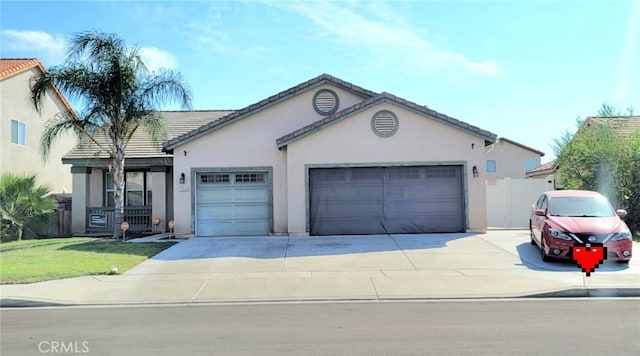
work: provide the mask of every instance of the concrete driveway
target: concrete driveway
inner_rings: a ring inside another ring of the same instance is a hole
[[[76,304],[169,303],[276,301],[437,299],[446,298],[494,298],[536,296],[640,296],[640,263],[637,256],[628,266],[607,261],[588,277],[572,262],[545,263],[541,261],[538,249],[530,245],[528,230],[504,231],[475,234],[370,235],[366,236],[196,238],[183,241],[135,267],[122,275],[108,276],[90,276],[25,285],[2,285],[2,299],[7,300],[29,300]],[[635,243],[636,256],[640,250],[640,245]]]

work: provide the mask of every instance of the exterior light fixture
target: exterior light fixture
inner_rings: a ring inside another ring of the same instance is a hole
[[[475,164],[472,168],[472,173],[474,178],[475,178],[479,177],[479,173],[478,169],[476,165]]]
[[[182,173],[181,172],[179,180],[179,184],[185,184],[185,175],[186,174]]]

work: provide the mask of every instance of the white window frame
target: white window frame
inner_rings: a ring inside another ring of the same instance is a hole
[[[26,123],[11,118],[11,142],[22,146],[26,146]]]

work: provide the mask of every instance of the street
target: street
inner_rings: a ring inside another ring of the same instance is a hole
[[[601,354],[640,355],[640,300],[636,298],[613,299],[539,299],[326,303],[263,304],[119,306],[14,309],[1,309],[1,352],[2,356],[55,354],[136,355],[219,355],[384,354],[430,354],[439,355],[480,354],[503,355],[526,354]]]

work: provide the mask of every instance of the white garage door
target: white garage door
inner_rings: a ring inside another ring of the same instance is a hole
[[[465,216],[462,173],[462,166],[420,166],[418,167],[322,168],[310,169],[310,234],[315,235],[409,233],[448,232],[465,232]]]
[[[196,201],[196,233],[198,237],[258,235],[268,235],[270,231],[270,218],[271,214],[268,178],[268,172],[204,172],[197,174]]]

